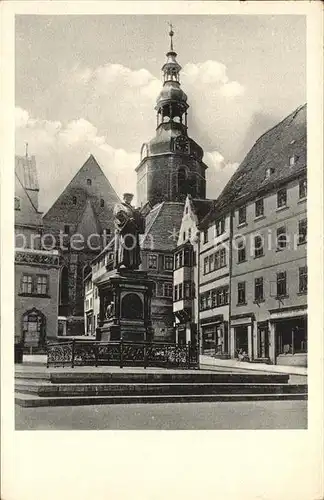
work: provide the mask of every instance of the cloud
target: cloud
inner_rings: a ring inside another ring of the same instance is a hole
[[[120,64],[111,63],[92,68],[76,64],[70,71],[60,71],[60,76],[47,87],[32,105],[33,114],[41,117],[46,112],[48,118],[60,121],[65,126],[77,117],[81,117],[96,126],[100,136],[107,137],[109,144],[118,149],[126,146],[133,152],[139,151],[142,144],[154,136],[156,123],[156,113],[154,109],[157,97],[162,87],[161,74],[157,77],[145,68],[131,69]],[[243,99],[247,91],[241,83],[232,79],[229,70],[223,63],[212,60],[202,62],[186,64],[181,73],[182,87],[187,94],[190,107],[189,112],[189,132],[202,146],[206,150],[225,150],[231,152],[234,161],[237,140],[233,143],[229,138],[229,130],[242,130],[249,126],[252,113],[249,109],[252,99],[244,99],[244,111],[242,115]]]
[[[36,155],[36,160],[40,186],[40,210],[44,211],[48,209],[86,160],[90,153],[94,154],[102,167],[106,175],[118,194],[122,194],[125,190],[126,185],[135,192],[136,186],[136,176],[134,169],[139,161],[139,153],[130,153],[121,148],[117,149],[109,145],[103,136],[98,134],[97,128],[88,121],[82,118],[70,121],[65,127],[60,121],[49,121],[37,119],[30,117],[27,111],[17,107],[16,112],[16,154],[24,154],[25,142],[28,142],[30,154]]]
[[[115,148],[109,144],[104,136],[99,133],[97,128],[87,120],[83,118],[72,120],[65,126],[59,121],[49,121],[31,117],[27,111],[17,107],[16,112],[16,154],[24,154],[25,142],[28,142],[30,153],[36,156],[36,160],[40,186],[40,210],[46,211],[59,195],[86,160],[90,153],[95,156],[107,177],[116,191],[120,195],[126,190],[136,193],[136,177],[135,168],[139,162],[140,155],[122,148]],[[228,164],[220,152],[214,151],[205,153],[204,160],[209,167],[207,171],[207,197],[216,198],[225,184],[236,169],[237,165]]]

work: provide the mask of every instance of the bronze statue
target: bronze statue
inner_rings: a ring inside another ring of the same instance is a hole
[[[139,234],[143,234],[145,230],[145,219],[131,204],[134,195],[126,192],[123,196],[123,202],[115,206],[114,210],[116,234],[115,243],[115,267],[118,269],[122,269],[137,270],[141,263],[140,251]]]

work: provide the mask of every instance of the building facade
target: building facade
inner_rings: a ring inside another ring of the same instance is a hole
[[[75,336],[83,334],[85,329],[84,318],[84,280],[91,270],[91,262],[102,250],[111,238],[114,231],[113,220],[113,208],[119,199],[95,158],[91,155],[52,206],[43,217],[44,230],[47,235],[46,244],[60,250],[61,259],[60,270],[59,312],[62,334]]]
[[[198,229],[198,225],[202,218],[206,216],[212,205],[212,200],[193,199],[191,195],[187,195],[185,204],[178,238],[177,247],[174,252],[173,295],[173,307],[176,342],[182,343],[187,342],[196,343],[199,329],[199,290],[198,286],[200,282],[200,266],[196,264],[200,254],[200,235]]]
[[[200,225],[202,233],[211,231],[212,224],[223,217],[228,220],[229,232],[229,353],[231,357],[253,361],[265,361],[275,364],[307,365],[307,172],[306,105],[300,107],[272,129],[259,138],[221,194],[210,213]],[[203,277],[210,264],[206,259],[201,259],[200,264]]]
[[[58,299],[59,277],[59,254],[57,250],[49,251],[43,249],[43,229],[41,213],[38,209],[38,198],[39,190],[35,156],[29,157],[27,155],[23,157],[17,156],[15,160],[15,298],[15,344],[22,344],[25,350],[39,351],[45,348],[46,341],[57,339],[58,327]]]

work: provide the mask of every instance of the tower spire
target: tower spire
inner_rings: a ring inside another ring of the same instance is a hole
[[[169,30],[170,42],[170,52],[174,52],[173,43],[173,38],[174,34],[173,27],[172,23],[169,23],[170,31]]]

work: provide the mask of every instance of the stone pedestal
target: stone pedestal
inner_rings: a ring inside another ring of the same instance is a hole
[[[99,326],[97,330],[97,339],[103,341],[125,340],[126,341],[151,341],[153,337],[153,333],[151,319],[151,299],[154,282],[147,278],[147,273],[142,271],[133,271],[120,269],[119,271],[114,270],[107,273],[96,283],[99,291],[100,301],[100,311]]]

